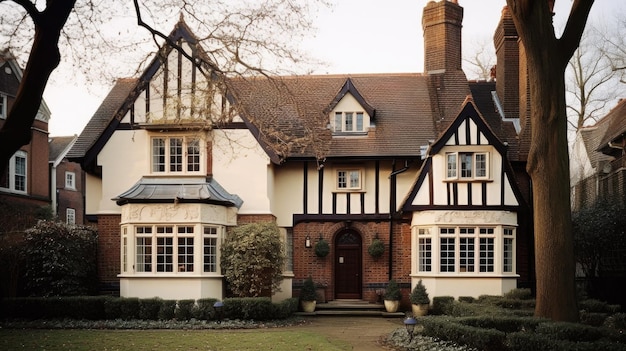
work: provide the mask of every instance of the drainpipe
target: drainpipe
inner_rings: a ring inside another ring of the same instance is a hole
[[[395,214],[397,185],[396,178],[397,175],[406,171],[409,169],[408,164],[408,160],[405,160],[405,166],[395,171],[396,162],[395,158],[392,163],[392,171],[389,176],[390,182],[389,210],[389,250],[388,259],[389,269],[388,276],[390,281],[393,277],[393,255],[392,251],[393,243],[393,219]]]

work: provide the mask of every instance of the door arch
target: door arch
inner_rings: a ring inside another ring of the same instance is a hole
[[[362,299],[362,242],[361,235],[356,231],[352,229],[345,229],[336,235],[335,240],[334,274],[335,280],[335,299]]]

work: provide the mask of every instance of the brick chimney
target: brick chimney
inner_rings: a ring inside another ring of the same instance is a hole
[[[463,14],[463,9],[456,0],[449,1],[445,0],[437,2],[431,0],[424,9],[422,21],[424,40],[425,65],[424,69],[425,73],[442,73],[448,71],[461,70],[461,33]]]
[[[520,110],[520,51],[518,41],[519,37],[516,29],[509,9],[505,6],[502,11],[501,19],[497,27],[493,38],[496,51],[497,62],[496,67],[496,91],[504,112],[505,118],[518,118]]]

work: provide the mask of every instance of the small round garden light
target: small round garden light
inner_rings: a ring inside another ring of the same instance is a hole
[[[215,311],[215,314],[217,319],[217,323],[221,325],[222,317],[223,302],[219,301],[218,301],[214,303],[213,307]]]
[[[404,322],[407,332],[409,336],[410,341],[412,341],[414,330],[417,323],[416,319],[412,317],[409,317],[405,319]]]

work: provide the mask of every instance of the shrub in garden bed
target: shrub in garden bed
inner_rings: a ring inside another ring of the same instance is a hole
[[[524,332],[515,332],[507,335],[506,342],[506,350],[515,351],[535,351],[539,350],[562,351],[624,351],[624,344],[606,341],[588,342],[577,342],[565,340],[557,340],[549,337],[549,335]]]
[[[202,320],[210,320],[214,318],[214,304],[219,300],[214,298],[203,298],[197,300],[192,313],[194,318]]]
[[[161,305],[158,316],[159,316],[159,320],[169,320],[174,319],[177,302],[176,300],[162,300]]]
[[[158,298],[148,298],[144,299],[140,299],[139,303],[139,319],[148,320],[159,320],[159,311],[161,307],[162,303],[162,299]]]
[[[454,297],[450,296],[437,296],[432,299],[433,304],[432,309],[432,314],[439,315],[444,314],[448,315],[452,313],[453,309],[454,301]]]
[[[505,349],[504,345],[506,333],[493,329],[485,329],[459,323],[458,319],[441,317],[427,317],[419,319],[419,323],[423,324],[424,328],[423,334],[443,340],[452,341],[456,343],[469,346],[484,351],[500,351]]]
[[[493,329],[508,333],[524,330],[529,331],[535,330],[538,325],[547,321],[544,319],[532,317],[505,317],[483,316],[479,316],[477,317],[468,317],[459,319],[459,323],[470,326],[487,329]]]
[[[192,317],[192,312],[195,304],[195,300],[191,299],[184,299],[178,301],[177,304],[175,311],[175,318],[178,320],[190,320]]]

